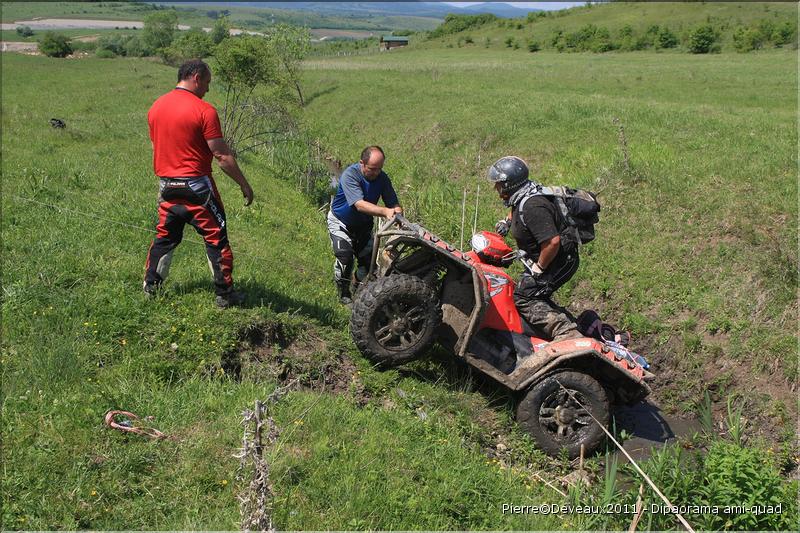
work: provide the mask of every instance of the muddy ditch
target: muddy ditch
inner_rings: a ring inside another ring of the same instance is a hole
[[[279,322],[249,325],[240,335],[241,341],[237,349],[224,355],[221,364],[226,373],[239,381],[287,384],[292,383],[295,389],[327,393],[353,395],[357,404],[365,405],[371,397],[356,378],[357,367],[343,348],[337,347],[308,328],[300,328]]]
[[[278,322],[249,325],[242,333],[239,348],[225,355],[222,365],[228,375],[242,381],[289,384],[295,389],[348,396],[361,407],[377,400],[384,409],[404,408],[404,391],[399,387],[393,387],[385,394],[376,397],[365,388],[358,376],[358,367],[338,340],[325,339],[312,329]],[[477,392],[490,400],[487,406],[476,409],[474,423],[483,428],[479,436],[473,435],[487,459],[501,466],[528,472],[533,479],[543,478],[563,488],[571,482],[569,477],[578,467],[577,459],[568,466],[558,459],[547,460],[547,465],[526,463],[524,450],[518,448],[513,428],[504,423],[500,410],[507,409],[510,400],[507,392],[492,381],[451,359],[444,360],[435,353],[428,363],[415,363],[398,369],[401,376],[438,383],[454,391],[462,390],[466,382],[472,392]],[[627,434],[622,445],[637,463],[646,460],[657,450],[667,445],[686,445],[706,429],[697,417],[682,415],[659,405],[660,392],[672,385],[669,378],[675,370],[669,369],[669,361],[651,356],[650,360],[658,376],[663,365],[667,366],[665,383],[656,383],[651,398],[632,406],[618,407],[613,411],[616,435]],[[713,409],[714,432],[723,436],[728,428],[722,423],[726,415],[717,401]],[[759,420],[744,412],[748,420],[744,432],[760,434]],[[424,421],[426,408],[424,400],[416,411]],[[622,464],[628,461],[623,454],[616,453]],[[603,461],[602,456],[595,455],[601,465]],[[699,391],[698,402],[704,396]]]
[[[699,322],[691,333],[696,339],[696,347],[687,346],[686,332],[677,325],[681,320],[693,318],[689,313],[674,318],[672,324],[666,324],[671,333],[665,343],[661,338],[665,331],[633,337],[632,348],[647,359],[656,378],[650,385],[652,392],[648,399],[652,406],[674,431],[677,437],[690,436],[700,428],[699,417],[703,415],[706,393],[710,399],[710,412],[715,434],[722,435],[726,433],[725,423],[728,416],[728,400],[733,398],[735,407],[741,409],[747,439],[762,440],[774,445],[785,443],[789,433],[794,432],[798,415],[797,384],[788,379],[782,371],[780,359],[757,362],[751,359],[737,360],[731,356],[731,340],[729,334],[719,331],[711,333]],[[584,280],[575,291],[585,297],[574,296],[570,304],[574,310],[593,309],[612,324],[619,311],[611,309],[609,303],[602,298],[584,296],[593,292]],[[622,417],[629,421],[634,417],[628,412]],[[756,371],[756,363],[765,370]]]
[[[710,400],[710,413],[715,432],[724,435],[729,399],[733,399],[733,406],[741,411],[741,416],[744,421],[746,438],[759,438],[774,444],[784,441],[789,427],[797,421],[797,399],[796,384],[790,383],[781,373],[779,368],[773,367],[768,374],[757,373],[752,367],[751,361],[737,361],[726,355],[724,348],[713,360],[694,358],[686,354],[680,337],[676,336],[662,346],[656,346],[655,338],[640,339],[637,343],[642,346],[642,353],[648,353],[652,371],[656,374],[656,379],[651,385],[653,391],[651,397],[663,405],[665,411],[675,419],[688,420],[697,419],[703,410],[704,399],[707,393]]]

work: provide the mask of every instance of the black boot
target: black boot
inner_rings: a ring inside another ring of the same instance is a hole
[[[337,286],[339,294],[339,301],[344,305],[348,306],[352,304],[352,297],[350,289],[350,282],[342,280],[342,281],[337,282]]]

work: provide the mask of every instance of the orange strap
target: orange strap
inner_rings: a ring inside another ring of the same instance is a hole
[[[119,415],[127,417],[132,420],[140,420],[140,417],[133,413],[127,411],[117,410],[109,410],[105,415],[104,420],[107,427],[124,432],[137,434],[159,439],[168,438],[165,434],[154,428],[144,427],[139,427],[132,425],[127,425],[121,424],[115,420],[115,417]]]

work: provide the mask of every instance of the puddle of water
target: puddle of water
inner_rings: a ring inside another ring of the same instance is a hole
[[[617,431],[624,429],[634,436],[624,442],[623,447],[635,461],[645,460],[651,456],[654,450],[662,448],[665,444],[674,443],[679,437],[690,436],[702,430],[702,425],[698,419],[683,419],[667,415],[661,411],[658,405],[648,401],[644,401],[632,406],[618,407],[614,412]],[[619,460],[624,463],[628,462],[627,458],[619,453]]]

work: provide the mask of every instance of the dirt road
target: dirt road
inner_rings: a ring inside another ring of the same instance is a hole
[[[10,31],[22,26],[27,26],[34,30],[84,29],[141,29],[145,26],[142,21],[119,20],[68,19],[49,18],[45,19],[19,20],[12,23],[4,23],[0,24],[0,29]],[[263,33],[238,29],[230,29],[231,35],[238,35],[244,33],[255,35],[264,35]],[[189,25],[178,25],[178,30],[187,30],[191,28]],[[202,30],[210,32],[211,28],[203,27]]]
[[[4,42],[0,42],[0,51],[5,52],[38,52],[38,46],[36,42]]]
[[[47,19],[19,20],[12,23],[6,23],[0,24],[0,29],[5,30],[14,30],[20,26],[27,26],[34,30],[76,29],[98,29],[135,28],[140,29],[144,27],[143,22],[139,21],[102,20],[80,19],[65,19],[49,18]],[[188,29],[188,26],[179,26],[179,29]]]

